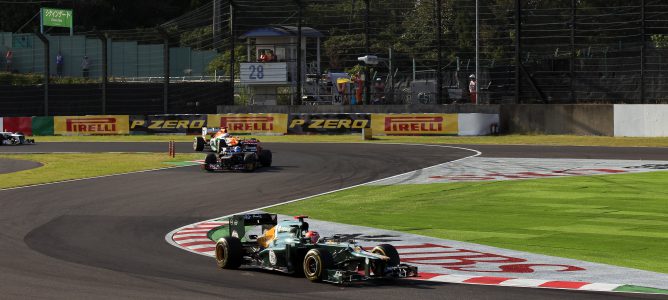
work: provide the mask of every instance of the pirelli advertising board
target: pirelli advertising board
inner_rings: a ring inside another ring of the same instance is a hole
[[[371,114],[362,113],[360,114],[290,114],[288,124],[288,134],[342,134],[361,133],[363,128],[369,128],[371,124]]]
[[[125,115],[101,115],[97,116],[60,116],[54,117],[54,135],[102,135],[125,134],[129,134],[129,116]]]
[[[207,127],[227,127],[232,134],[260,133],[273,134],[287,134],[287,114],[210,114],[208,116]]]
[[[458,114],[372,114],[371,119],[371,126],[373,134],[388,135],[458,135]]]
[[[129,129],[132,134],[190,134],[194,135],[201,134],[201,128],[206,126],[207,119],[207,115],[187,115],[166,115],[130,116],[130,125]]]

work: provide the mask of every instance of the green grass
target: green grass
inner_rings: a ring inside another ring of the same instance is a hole
[[[636,147],[668,147],[668,137],[645,138],[623,137],[588,136],[550,135],[503,135],[501,136],[472,136],[468,137],[452,136],[376,136],[374,140],[365,142],[372,143],[413,143],[436,144],[477,144],[500,145],[535,145],[588,146]],[[154,142],[174,140],[184,142],[191,142],[194,136],[176,135],[127,135],[125,136],[39,136],[35,138],[38,143],[45,142]],[[361,135],[288,135],[284,136],[254,136],[265,142],[295,142],[304,143],[327,142],[363,142]]]
[[[7,188],[67,180],[153,169],[169,167],[165,162],[177,162],[187,160],[202,159],[203,154],[178,154],[173,160],[163,153],[147,154],[121,153],[98,153],[76,154],[56,154],[10,154],[0,155],[1,158],[29,160],[39,162],[44,165],[38,168],[5,174],[0,174],[0,188]]]
[[[650,173],[475,183],[451,183],[416,185],[376,186],[364,186],[269,209],[270,212],[292,215],[304,214],[316,219],[401,231],[435,237],[476,243],[517,250],[660,272],[668,274],[668,262],[665,258],[668,240],[668,172]]]

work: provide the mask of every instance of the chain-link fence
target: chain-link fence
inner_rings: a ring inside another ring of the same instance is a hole
[[[48,110],[48,99],[61,97],[74,112],[80,105],[82,113],[123,112],[153,113],[206,112],[224,104],[380,104],[523,103],[666,103],[668,92],[664,71],[668,66],[668,3],[660,0],[565,0],[453,0],[387,1],[367,0],[331,1],[215,0],[155,28],[77,33],[73,37],[47,31],[45,37],[49,44],[48,54],[44,51],[45,43],[34,33],[0,33],[1,70],[17,73],[0,75],[1,114],[12,114],[20,109],[54,114],[57,110]],[[471,74],[477,74],[477,98],[472,96]],[[359,61],[365,55],[379,58],[368,65]],[[48,82],[42,77],[48,64],[50,77]],[[13,55],[10,62],[6,59],[9,50]]]

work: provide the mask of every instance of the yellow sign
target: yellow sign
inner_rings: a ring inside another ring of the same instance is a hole
[[[208,115],[207,127],[226,127],[231,134],[242,133],[266,133],[283,134],[287,133],[287,114],[218,114],[214,115]]]
[[[371,127],[374,134],[397,135],[458,135],[458,114],[371,114]]]
[[[54,135],[90,135],[129,134],[129,117],[126,115],[101,115],[99,116],[68,116],[54,117]]]

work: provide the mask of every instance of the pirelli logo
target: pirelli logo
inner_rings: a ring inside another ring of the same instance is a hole
[[[230,131],[234,132],[263,131],[274,131],[274,117],[270,116],[260,116],[244,117],[233,116],[229,117],[220,117],[220,127],[227,127]]]
[[[441,116],[385,116],[384,128],[386,132],[402,133],[415,132],[439,132],[443,131],[443,124],[444,118]]]
[[[101,117],[99,118],[68,118],[65,123],[66,123],[66,131],[74,133],[117,133],[117,119],[112,117]]]

